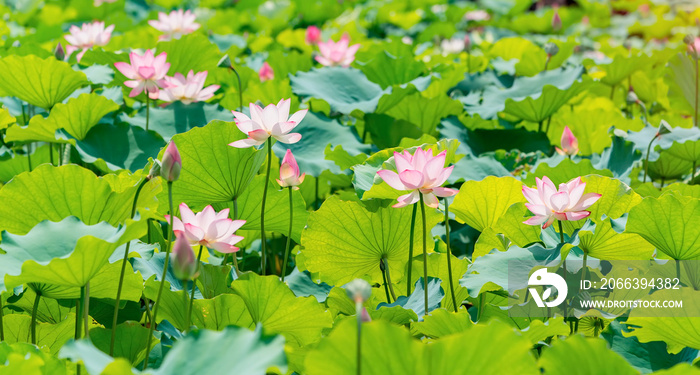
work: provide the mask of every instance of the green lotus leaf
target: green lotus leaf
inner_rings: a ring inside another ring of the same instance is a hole
[[[638,374],[620,355],[609,350],[604,340],[596,338],[585,338],[580,335],[573,335],[564,340],[556,340],[550,347],[543,351],[538,363],[546,373],[557,374],[573,374],[577,375],[592,374],[610,375],[625,374]],[[577,356],[571,356],[570,353],[577,353]]]
[[[564,90],[559,89],[555,86],[549,85],[544,86],[540,95],[536,97],[530,96],[518,101],[510,98],[506,99],[504,112],[509,115],[528,121],[538,123],[545,120],[557,112],[560,108],[570,100],[585,90],[589,85],[591,81],[575,81],[571,86]]]
[[[698,314],[700,310],[700,291],[685,287],[679,290],[667,289],[657,291],[646,299],[650,299],[662,301],[683,301],[683,308],[676,312],[676,316],[668,316],[668,309],[644,309],[644,316],[637,316],[634,309],[625,323],[631,331],[621,333],[626,337],[634,336],[642,343],[657,341],[662,341],[666,343],[668,353],[677,354],[685,347],[700,349],[700,337],[697,333],[697,328],[700,324],[700,318]]]
[[[392,280],[400,280],[404,275],[408,254],[410,224],[412,207],[394,208],[371,201],[364,205],[358,202],[342,201],[333,195],[325,201],[320,209],[310,215],[305,229],[302,235],[302,251],[307,269],[313,273],[318,272],[321,280],[331,285],[342,285],[356,278],[361,278],[367,275],[372,282],[382,283],[382,275],[379,265],[380,259],[385,259],[388,265]],[[417,214],[415,235],[413,241],[416,256],[422,247],[422,217]],[[442,216],[434,210],[428,208],[427,225],[428,230],[442,220]]]
[[[407,83],[421,75],[426,69],[425,64],[415,60],[410,56],[403,55],[396,57],[385,51],[376,55],[368,62],[362,65],[360,69],[370,81],[377,83],[384,89],[393,85],[397,85]]]
[[[302,97],[311,97],[324,100],[330,105],[332,110],[348,114],[355,110],[359,110],[366,113],[373,112],[377,107],[380,97],[388,90],[383,90],[379,85],[368,80],[366,76],[359,70],[351,68],[333,67],[327,67],[320,69],[313,69],[308,72],[299,72],[295,75],[290,77],[292,89],[295,94]]]
[[[53,355],[59,352],[60,348],[75,335],[75,315],[71,313],[61,322],[56,324],[46,323],[37,323],[36,330],[37,346],[46,350]],[[5,339],[3,342],[10,344],[25,342],[26,343],[31,342],[31,316],[22,314],[11,314],[3,317]],[[92,323],[90,327],[95,327]]]
[[[415,286],[410,296],[400,296],[392,303],[387,303],[383,302],[378,304],[377,311],[383,311],[394,309],[400,307],[407,311],[412,311],[415,313],[410,315],[414,321],[422,320],[426,314],[424,300],[424,291],[426,287],[422,277],[416,281]],[[442,298],[446,296],[442,285],[442,280],[428,276],[427,290],[428,288],[428,309],[427,314],[440,306]],[[409,321],[399,322],[394,321],[397,324],[407,324]]]
[[[645,55],[634,56],[618,55],[613,60],[611,63],[604,65],[598,65],[597,68],[601,71],[606,73],[601,80],[605,84],[612,86],[619,84],[637,70],[642,70],[653,62],[651,58]]]
[[[103,221],[115,226],[131,217],[131,209],[136,189],[136,177],[132,176],[118,189],[112,187],[110,183],[115,176],[96,177],[90,170],[74,165],[65,165],[58,168],[45,164],[35,168],[32,172],[20,174],[0,190],[0,200],[4,202],[0,207],[0,228],[11,233],[22,234],[29,232],[36,224],[44,220],[59,221],[69,216],[75,216],[88,225],[96,224]],[[137,204],[142,220],[154,214],[157,202],[154,198],[160,187],[157,180],[147,183],[139,196]]]
[[[29,161],[27,155],[23,155],[9,150],[0,148],[0,182],[5,183],[9,181],[16,176],[24,172],[29,172]],[[33,151],[30,155],[32,168],[36,168],[38,165],[45,164],[50,162],[50,152],[53,152],[55,158],[59,158],[59,153],[57,147],[52,148],[48,145],[43,145],[33,149]]]
[[[570,334],[570,330],[569,325],[565,322],[563,317],[550,318],[545,322],[541,320],[532,320],[530,325],[526,328],[522,329],[521,332],[525,337],[529,339],[532,345],[535,345],[550,337],[565,336]]]
[[[0,345],[0,360],[4,364],[1,371],[7,374],[15,374],[26,373],[28,368],[33,369],[31,374],[42,375],[66,375],[67,372],[65,364],[57,358],[31,344],[22,342],[11,345],[3,341]]]
[[[85,338],[80,340],[71,340],[63,346],[58,354],[58,357],[67,359],[75,363],[82,363],[89,374],[103,374],[128,375],[139,374],[138,370],[133,369],[129,361],[124,358],[114,358],[106,354],[95,346],[89,338]],[[154,338],[152,345],[155,346],[159,341]]]
[[[448,138],[460,140],[460,153],[470,154],[477,156],[491,151],[504,150],[509,151],[516,149],[524,153],[536,152],[537,151],[548,152],[551,147],[549,140],[544,133],[536,132],[531,132],[523,128],[511,129],[466,129],[464,124],[460,123],[458,119],[453,117],[442,120],[439,130],[443,138]]]
[[[603,215],[611,219],[616,219],[621,217],[631,209],[642,201],[642,197],[632,190],[629,186],[618,180],[609,177],[596,175],[590,175],[582,177],[582,181],[586,183],[586,188],[584,193],[594,192],[602,195],[600,199],[596,202],[588,209],[591,213],[589,219],[597,223],[602,220]],[[583,225],[584,220],[577,222],[566,222],[569,223],[575,223],[579,227]]]
[[[10,141],[35,141],[56,142],[56,130],[63,129],[74,138],[81,140],[85,138],[89,131],[93,127],[106,115],[120,108],[117,104],[101,95],[92,94],[82,94],[76,98],[71,98],[66,104],[58,103],[51,111],[49,117],[45,118],[38,115],[31,118],[27,127],[13,127],[9,129],[5,140]]]
[[[395,105],[383,112],[399,120],[403,120],[412,123],[420,129],[426,134],[435,135],[437,126],[443,118],[462,113],[462,107],[458,101],[450,98],[445,94],[432,98],[427,98],[419,93],[415,93],[405,97]]]
[[[655,161],[648,163],[648,174],[651,179],[664,181],[668,180],[681,179],[685,175],[689,175],[692,170],[693,164],[692,162],[675,156],[673,154],[665,152],[661,152],[658,159]]]
[[[522,192],[523,183],[511,177],[495,177],[491,176],[479,181],[468,181],[464,183],[455,197],[454,202],[451,206],[451,211],[454,212],[458,221],[465,223],[477,230],[482,232],[485,228],[493,227],[506,212],[511,205],[520,202],[526,202]],[[488,196],[488,200],[483,198]]]
[[[167,74],[174,77],[175,73],[180,73],[186,76],[191,69],[195,72],[207,71],[212,72],[217,71],[217,64],[221,56],[219,50],[215,44],[209,41],[207,37],[200,33],[191,33],[178,39],[165,42],[158,43],[155,54],[159,54],[162,52],[167,52],[167,61],[171,64]]]
[[[503,323],[497,322],[492,322],[488,324],[475,325],[466,331],[444,337],[425,347],[426,365],[434,372],[440,374],[456,374],[468,367],[470,371],[474,371],[480,374],[500,374],[504,368],[515,374],[540,374],[539,370],[535,365],[535,361],[530,352],[531,344],[529,340],[515,332],[515,330]]]
[[[361,366],[362,374],[369,375],[396,374],[416,375],[427,373],[424,355],[424,347],[419,341],[412,338],[407,330],[382,320],[362,324],[361,345]],[[357,341],[357,326],[354,319],[348,318],[336,324],[332,332],[320,342],[317,347],[307,354],[304,364],[308,375],[325,375],[329,374],[344,375],[354,375],[357,371],[356,353]]]
[[[0,59],[0,69],[3,73],[0,82],[4,95],[16,97],[30,104],[41,108],[48,109],[61,102],[77,89],[89,83],[84,73],[75,71],[66,63],[51,57],[44,59],[31,55],[23,56],[11,55]]]
[[[440,302],[440,307],[454,311],[451,294],[449,290],[449,271],[447,264],[446,253],[428,253],[428,263],[429,287],[431,277],[436,277],[442,281],[440,287],[443,292],[443,296]],[[467,270],[470,263],[466,258],[461,258],[451,255],[452,275],[453,285],[455,292],[455,299],[459,308],[468,295],[468,290],[460,285],[459,281],[461,277]],[[412,274],[412,278],[416,280],[423,275],[423,261],[422,254],[415,250],[420,248],[414,248],[414,254],[421,254],[414,258]],[[398,290],[402,291],[406,289],[406,280],[402,279],[399,284],[400,285]],[[418,283],[413,282],[415,286]],[[423,306],[419,306],[422,310]]]
[[[665,194],[658,198],[648,197],[630,210],[627,225],[627,231],[631,233],[637,233],[659,250],[674,259],[700,259],[700,243],[696,240],[700,235],[700,199],[672,194]]]
[[[265,332],[278,333],[284,335],[288,343],[292,343],[299,346],[303,346],[316,342],[320,339],[322,330],[332,326],[331,314],[319,304],[314,297],[296,297],[292,291],[275,276],[260,276],[248,273],[232,283],[232,288],[236,294],[242,298],[247,310],[255,324],[261,323]]]
[[[670,73],[672,80],[680,89],[679,98],[678,102],[685,104],[685,107],[689,112],[700,106],[700,96],[695,96],[695,85],[696,63],[690,55],[679,53],[669,61]]]
[[[691,141],[690,140],[683,142],[675,141],[669,149],[665,151],[667,153],[678,158],[682,159],[698,164],[700,161],[700,140]]]
[[[474,250],[472,254],[472,261],[481,256],[488,254],[493,250],[503,251],[507,251],[509,244],[507,239],[500,235],[493,229],[490,227],[486,227],[480,234],[474,246]],[[538,239],[533,242],[539,241],[539,236]]]
[[[677,183],[671,184],[667,186],[662,189],[662,193],[672,193],[679,194],[682,196],[686,196],[700,199],[700,185],[690,185],[683,183],[679,182]]]
[[[613,351],[619,354],[624,358],[637,370],[643,373],[647,373],[654,372],[656,374],[666,373],[663,371],[655,372],[653,371],[671,368],[675,365],[685,362],[692,363],[699,351],[690,348],[686,348],[676,355],[667,353],[666,346],[662,341],[654,341],[646,343],[640,343],[634,336],[627,338],[623,336],[623,332],[628,332],[620,322],[614,321],[610,323],[609,328],[602,332],[601,337],[607,341]],[[700,368],[696,371],[700,372]]]
[[[430,315],[425,316],[423,320],[412,325],[412,329],[421,334],[431,338],[437,339],[442,337],[465,332],[472,328],[474,324],[471,320],[469,313],[463,308],[456,313],[452,310],[448,310],[444,308],[440,308],[432,311]]]
[[[654,246],[636,233],[619,233],[614,230],[611,224],[611,220],[608,218],[597,223],[594,230],[588,230],[582,229],[578,234],[579,242],[577,246],[591,256],[599,259],[610,260],[628,260],[651,259],[654,252]]]
[[[577,177],[593,174],[609,177],[613,177],[613,173],[608,170],[599,170],[594,167],[589,159],[582,159],[577,163],[569,159],[565,159],[554,158],[549,163],[556,163],[557,159],[560,161],[552,167],[546,160],[539,164],[533,173],[529,173],[524,181],[527,185],[535,186],[535,177],[541,178],[545,176],[549,177],[556,186],[562,183],[566,183]]]
[[[78,218],[70,216],[59,222],[42,221],[25,235],[15,235],[3,230],[2,235],[2,270],[4,276],[3,289],[7,290],[26,283],[48,284],[41,294],[53,298],[66,298],[64,288],[57,288],[61,291],[55,297],[51,290],[56,286],[71,287],[83,287],[100,272],[108,262],[109,258],[118,246],[145,233],[145,227],[138,228],[134,226],[116,228],[105,222],[89,226],[83,223]],[[46,238],[51,238],[51,242],[47,245]]]
[[[198,209],[210,204],[229,202],[240,197],[252,181],[260,167],[265,162],[266,154],[264,150],[258,151],[253,148],[239,149],[227,145],[231,142],[248,137],[238,130],[234,124],[221,121],[214,121],[201,128],[195,128],[185,133],[174,136],[172,140],[176,143],[181,156],[184,162],[180,177],[173,189],[173,198],[175,202],[184,202],[194,209]]]
[[[497,233],[502,233],[511,241],[520,247],[524,247],[532,243],[540,241],[541,227],[536,225],[528,225],[523,223],[531,213],[523,203],[515,203],[509,207],[503,215],[498,220],[493,230]]]
[[[4,129],[11,125],[16,123],[16,118],[10,114],[10,113],[7,109],[1,108],[0,109],[0,130]],[[7,139],[6,137],[5,140]]]
[[[230,325],[234,325],[247,328],[253,328],[254,324],[245,305],[239,296],[231,294],[223,294],[211,299],[195,299],[192,310],[192,324],[202,329],[221,330]],[[187,321],[187,312],[189,301],[190,291],[175,291],[165,288],[162,295],[157,322],[167,321],[183,332],[191,326]],[[144,295],[152,300],[156,299],[160,283],[151,278],[147,281]]]
[[[136,322],[125,322],[117,326],[115,338],[114,358],[126,358],[132,366],[136,366],[145,359],[147,353],[146,347],[149,329]],[[97,327],[90,330],[89,335],[90,339],[94,345],[104,353],[109,353],[112,330],[100,327]]]

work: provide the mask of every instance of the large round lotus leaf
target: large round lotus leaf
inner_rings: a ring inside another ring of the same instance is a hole
[[[3,73],[0,77],[0,95],[16,97],[32,105],[46,109],[50,109],[56,104],[61,102],[78,88],[88,84],[87,78],[84,73],[74,71],[68,64],[51,57],[43,59],[33,55],[22,56],[11,55],[0,59],[0,69]]]
[[[51,298],[51,286],[82,287],[95,277],[108,262],[110,256],[119,245],[145,234],[145,227],[123,226],[116,228],[105,222],[89,226],[83,223],[77,217],[68,217],[60,222],[44,221],[38,224],[26,235],[15,235],[3,230],[1,247],[4,253],[0,254],[2,261],[0,265],[4,279],[1,288],[7,290],[26,283],[48,284],[47,290],[42,292]],[[56,298],[65,298],[64,294]]]
[[[59,167],[44,164],[29,172],[20,174],[0,190],[0,199],[3,203],[0,207],[0,229],[13,233],[22,234],[29,232],[35,225],[44,220],[59,221],[69,216],[75,216],[88,225],[96,224],[103,221],[115,226],[130,218],[137,181],[126,176],[118,188],[112,186],[111,182],[123,178],[109,175],[101,178],[96,176],[89,170],[72,164]],[[143,219],[149,210],[149,215],[154,214],[157,203],[154,198],[158,191],[156,182],[151,182],[142,190],[136,207],[145,208],[139,211]]]
[[[585,338],[581,335],[573,335],[563,340],[557,340],[549,347],[543,351],[538,363],[547,374],[577,375],[598,374],[603,375],[638,374],[620,355],[609,350],[604,340],[596,338]]]
[[[521,202],[526,202],[522,192],[523,183],[511,177],[495,177],[491,176],[479,181],[468,181],[463,184],[455,198],[453,203],[450,208],[455,214],[458,220],[465,223],[479,231],[483,231],[486,228],[494,226],[498,222],[499,218],[503,216],[511,205]],[[489,199],[483,199],[483,197],[489,197]]]
[[[342,201],[336,197],[330,197],[323,204],[319,210],[311,214],[302,237],[302,253],[305,258],[305,265],[311,273],[318,272],[321,280],[332,285],[342,285],[354,279],[369,276],[372,282],[382,283],[382,275],[379,265],[381,259],[385,259],[388,264],[392,280],[398,281],[404,276],[408,255],[411,214],[413,207],[393,208],[376,200],[363,204],[356,202]],[[413,242],[415,256],[422,250],[422,222],[421,215],[417,215]],[[434,209],[427,209],[426,225],[429,232],[442,218]]]

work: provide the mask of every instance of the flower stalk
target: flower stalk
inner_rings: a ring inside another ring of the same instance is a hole
[[[31,343],[35,345],[36,345],[37,341],[36,340],[36,325],[37,313],[40,300],[41,296],[41,292],[37,290],[35,290],[36,295],[35,296],[32,312],[31,323]]]
[[[427,228],[425,208],[423,194],[419,194],[420,205],[422,217],[423,231],[423,255],[424,291],[424,311],[427,316],[428,313],[428,277],[427,264],[428,260],[427,255]]]
[[[448,199],[444,197],[445,213],[445,219],[446,241],[446,245],[447,249],[446,253],[447,257],[448,272],[450,292],[453,304],[454,311],[458,313],[458,308],[455,295],[453,282],[451,260],[452,255],[450,245],[450,237],[449,214],[449,210]]]
[[[189,332],[189,327],[191,327],[191,319],[193,307],[195,290],[196,282],[198,276],[192,280],[193,283],[191,291],[187,313],[187,329]],[[198,251],[196,271],[195,274],[199,276],[199,271],[201,264],[201,258],[203,247],[201,244]],[[182,285],[187,285],[186,283]],[[235,253],[234,256],[235,258]]]
[[[415,225],[417,210],[417,205],[413,205],[411,221],[410,226],[409,249],[408,267],[407,274],[407,296],[410,296],[411,292],[412,282],[412,267],[414,244],[414,239]]]
[[[267,163],[264,187],[262,200],[261,207],[261,220],[260,224],[261,228],[261,274],[266,276],[266,238],[264,225],[265,223],[264,219],[265,213],[266,200],[268,188],[271,169],[272,155],[272,142],[269,138],[266,140],[267,150]]]
[[[287,266],[289,259],[290,248],[293,223],[293,203],[292,186],[288,186],[289,198],[289,207],[290,211],[289,222],[289,226],[284,257],[281,278],[281,280],[283,283],[286,275]]]

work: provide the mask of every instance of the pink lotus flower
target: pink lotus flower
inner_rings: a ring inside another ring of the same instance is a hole
[[[313,26],[309,26],[306,30],[306,34],[305,39],[308,44],[317,44],[320,42],[321,38],[321,31],[318,27],[311,25]]]
[[[475,11],[470,11],[465,14],[464,19],[467,21],[485,21],[490,19],[490,17],[489,13],[483,10],[473,10]]]
[[[146,50],[145,55],[140,55],[135,52],[130,52],[130,64],[119,62],[115,63],[115,67],[130,80],[123,82],[126,86],[132,88],[129,97],[135,97],[145,90],[151,99],[157,99],[159,96],[160,87],[164,87],[166,83],[164,79],[171,64],[166,62],[167,54],[164,52],[155,57],[151,50]]]
[[[562,220],[575,221],[588,217],[591,211],[585,211],[600,198],[602,194],[592,193],[584,194],[586,183],[581,182],[581,178],[577,177],[569,182],[560,184],[558,191],[550,179],[546,176],[541,179],[536,178],[536,189],[523,186],[522,190],[523,194],[528,201],[525,205],[535,215],[524,222],[529,225],[538,225],[543,224],[542,228],[544,229],[551,225],[555,220]]]
[[[149,20],[148,23],[156,29],[164,33],[159,39],[164,40],[178,39],[182,36],[193,32],[201,26],[195,22],[196,18],[194,14],[189,10],[185,11],[181,10],[174,10],[167,14],[163,12],[159,12],[158,16],[159,20]]]
[[[178,280],[190,280],[197,277],[197,263],[194,253],[190,244],[185,237],[185,234],[181,231],[175,230],[176,239],[174,243],[171,256],[173,273]]]
[[[245,148],[263,144],[270,137],[286,144],[292,144],[298,142],[301,138],[301,134],[297,133],[290,133],[303,119],[308,110],[300,110],[289,117],[291,99],[283,99],[276,105],[270,104],[263,109],[259,106],[253,103],[249,105],[251,117],[236,111],[232,111],[236,119],[236,126],[243,132],[249,136],[249,138],[230,143],[229,146],[240,148]]]
[[[262,82],[274,79],[274,72],[271,66],[266,62],[264,62],[261,68],[258,73],[259,73],[259,77]]]
[[[174,77],[164,76],[164,87],[159,93],[159,99],[168,102],[180,101],[185,104],[190,104],[194,102],[205,101],[213,97],[215,91],[219,89],[220,85],[211,85],[205,88],[204,85],[207,75],[207,71],[201,72],[194,74],[194,70],[190,70],[185,78],[181,73],[176,73]]]
[[[176,181],[179,177],[181,170],[182,166],[182,162],[181,157],[175,144],[172,140],[168,145],[164,153],[161,163],[160,176],[166,180],[171,182]]]
[[[692,39],[692,43],[689,43],[687,49],[690,56],[697,59],[700,55],[700,37],[696,37]]]
[[[305,173],[299,175],[300,171],[297,163],[290,149],[287,149],[280,168],[280,179],[277,179],[278,184],[283,188],[288,187],[293,187],[296,191],[298,188],[297,186],[303,183],[305,177]]]
[[[337,43],[330,40],[318,44],[319,48],[320,54],[315,57],[316,61],[325,66],[337,66],[348,67],[354,61],[356,53],[360,46],[359,43],[349,47],[349,42],[350,40],[348,34],[344,34]]]
[[[75,25],[72,25],[69,30],[70,34],[65,36],[66,41],[70,44],[66,46],[66,51],[69,57],[75,50],[81,50],[77,56],[77,60],[80,61],[85,52],[93,47],[105,46],[110,41],[112,32],[115,26],[111,25],[105,28],[105,22],[97,21],[92,23],[84,23],[80,28]]]
[[[568,126],[566,126],[562,134],[561,139],[561,148],[555,147],[557,152],[562,155],[567,155],[571,156],[577,154],[579,150],[577,138],[573,134]]]
[[[553,31],[557,31],[561,30],[562,26],[562,21],[557,9],[555,7],[554,12],[554,14],[551,23],[552,29]]]
[[[413,204],[419,201],[421,193],[425,202],[429,207],[438,208],[438,197],[449,197],[456,194],[457,190],[442,187],[453,170],[454,166],[444,167],[446,155],[446,151],[440,152],[437,156],[433,156],[431,150],[423,150],[419,147],[412,156],[406,149],[403,153],[394,152],[394,160],[396,164],[397,172],[389,170],[381,170],[376,173],[394,189],[411,191],[410,193],[400,196],[397,203],[393,207],[398,208]]]
[[[202,212],[194,214],[185,203],[181,203],[179,207],[182,219],[173,216],[173,229],[176,231],[182,231],[191,245],[200,245],[217,250],[222,253],[234,253],[240,248],[233,246],[244,238],[233,233],[245,224],[245,220],[232,220],[228,218],[229,212],[228,208],[221,210],[218,214],[210,205],[206,206]],[[165,214],[166,219],[170,221],[170,216]]]

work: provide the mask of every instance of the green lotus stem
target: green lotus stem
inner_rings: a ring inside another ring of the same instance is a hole
[[[676,267],[676,271],[677,277],[680,282],[681,278],[681,267],[680,260],[676,259],[675,262]]]
[[[269,182],[269,178],[271,169],[272,155],[272,143],[269,137],[266,142],[267,146],[267,163],[266,174],[261,207],[261,274],[266,276],[266,239],[264,227],[264,219],[266,200]]]
[[[50,163],[53,167],[55,165],[54,162],[53,147],[53,143],[49,143],[49,153]]]
[[[0,341],[4,341],[5,340],[4,333],[4,315],[3,308],[2,293],[0,293]]]
[[[479,322],[483,315],[483,311],[485,307],[485,292],[479,294],[479,306],[477,312],[477,322],[478,320]]]
[[[413,249],[414,246],[413,239],[414,241],[415,223],[417,211],[417,205],[413,205],[410,227],[409,244],[409,256],[408,260],[407,281],[407,292],[406,296],[410,296],[411,292],[412,282],[412,271]]]
[[[123,258],[115,303],[115,306],[113,316],[110,344],[110,349],[109,353],[112,357],[114,354],[114,350],[116,330],[118,319],[120,301],[125,273],[126,265],[128,261],[128,257],[131,241],[128,241],[126,244]],[[133,201],[130,219],[134,217],[136,211],[137,203],[140,193],[145,184],[149,181],[148,178],[144,178],[138,186]],[[150,222],[147,221],[149,228],[150,232]]]
[[[236,275],[240,277],[240,271],[237,257],[236,252],[232,253],[231,254]],[[237,198],[236,196],[233,200],[233,220],[237,220],[238,218],[238,203]]]
[[[581,275],[580,284],[578,285],[582,285],[584,280],[585,280],[585,276],[587,268],[587,258],[588,256],[586,251],[584,250],[583,260],[581,272],[582,272]]]
[[[469,49],[467,51],[467,73],[471,74],[471,60],[470,62],[471,53]]]
[[[168,244],[166,248],[163,271],[157,297],[154,304],[151,324],[150,325],[147,341],[146,351],[147,351],[143,366],[143,371],[148,367],[150,348],[153,336],[153,332],[156,325],[158,310],[168,269],[170,254],[172,248],[173,226],[173,219],[175,215],[173,207],[172,188],[172,181],[167,181],[169,204],[170,221],[168,231]]]
[[[281,277],[281,281],[285,282],[284,281],[286,273],[287,265],[289,259],[290,245],[292,232],[293,212],[293,205],[292,186],[288,187],[289,195],[289,205],[290,209],[289,226],[288,234],[286,244],[285,255],[284,255],[282,272]]]
[[[549,64],[551,59],[551,55],[548,54],[546,60],[545,65],[543,71],[544,72],[546,72],[548,68],[548,64]]]
[[[395,294],[390,274],[390,271],[386,259],[381,259],[384,263],[386,273],[386,277],[389,288],[389,290],[393,300],[396,301],[396,294]]]
[[[242,82],[239,74],[233,66],[231,64],[230,68],[234,73],[237,76],[239,93],[239,111],[242,112],[243,110],[243,103],[242,86]]]
[[[28,143],[26,146],[27,151],[28,167],[30,173],[32,171],[31,152],[31,143]]]
[[[150,97],[148,93],[146,93],[146,123],[145,130],[148,131],[149,129],[150,110]]]
[[[560,235],[560,240],[561,244],[564,244],[565,242],[564,238],[564,234],[562,222],[561,220],[558,220],[559,231]]]
[[[651,147],[653,143],[656,138],[656,136],[652,138],[652,139],[648,145],[646,152],[645,160],[644,171],[643,183],[645,183],[647,178],[648,170],[648,166],[650,154]]]
[[[356,374],[361,375],[361,338],[362,316],[362,303],[356,301],[356,308],[357,330],[357,339],[356,362]]]
[[[388,283],[386,275],[386,269],[382,259],[380,259],[380,269],[382,273],[383,283],[386,295],[387,304],[388,303],[392,303],[392,299],[390,298],[390,294],[388,286]]]
[[[548,133],[550,127],[551,121],[551,116],[549,116],[547,120],[547,123],[545,129],[545,133]],[[570,154],[569,156],[571,156]]]
[[[80,297],[76,302],[76,310],[75,333],[75,340],[79,340],[81,337],[81,321],[82,313],[81,309],[82,305],[81,301],[83,300],[84,296],[84,287],[80,287],[80,293],[81,293]],[[80,364],[76,364],[76,371],[77,375],[81,375],[81,368]]]
[[[88,281],[85,286],[84,288],[85,290],[83,304],[83,311],[84,315],[83,319],[84,323],[85,337],[89,338],[89,308],[90,282]]]
[[[690,179],[691,184],[694,184],[696,168],[697,168],[696,163],[696,161],[693,161],[693,165],[691,173],[691,181]]]
[[[61,165],[69,164],[70,160],[71,152],[71,145],[69,144],[65,144],[64,146],[62,158]]]
[[[144,295],[144,304],[146,316],[146,319],[144,319],[144,322],[148,322],[149,325],[152,324],[152,317],[150,309],[150,300],[146,297]]]
[[[616,86],[614,85],[611,86],[610,100],[613,101],[614,97],[615,91]]]
[[[449,283],[450,291],[454,309],[455,312],[458,312],[458,307],[456,302],[456,298],[454,290],[453,279],[452,275],[451,258],[450,237],[449,216],[449,212],[448,199],[446,198],[444,199],[445,211],[445,221],[446,235],[447,257],[448,271],[449,279]]]
[[[423,194],[419,193],[420,200],[419,203],[421,207],[422,220],[423,230],[423,255],[424,291],[424,311],[427,316],[428,313],[428,277],[427,264],[428,260],[427,255],[427,227],[424,201]]]
[[[191,316],[193,308],[194,296],[196,281],[197,278],[194,278],[191,293],[189,301],[189,305],[187,313],[187,331],[189,331],[189,327],[191,327]],[[200,267],[200,262],[203,249],[203,245],[200,245],[197,260],[197,270],[194,274],[198,274]]]
[[[32,311],[31,324],[31,343],[35,345],[36,345],[36,321],[38,308],[41,296],[41,292],[37,290],[35,290],[35,294],[36,293]]]

